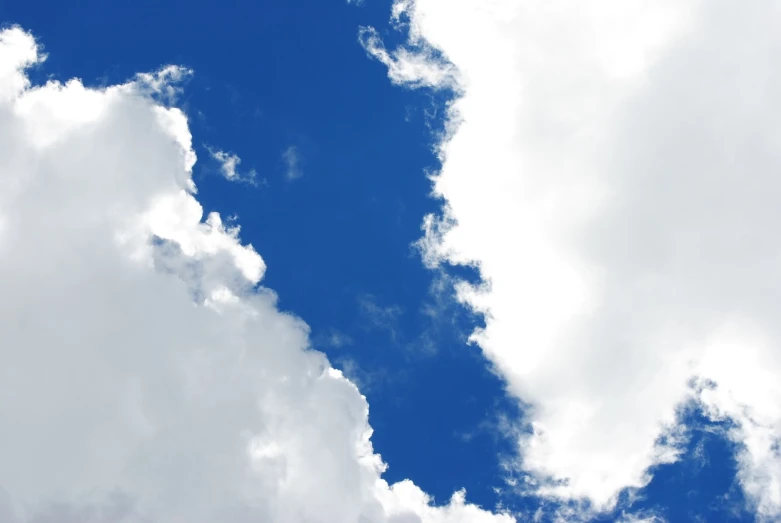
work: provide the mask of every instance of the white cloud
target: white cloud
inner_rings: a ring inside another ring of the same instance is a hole
[[[646,516],[648,515],[626,515],[619,519],[617,523],[667,523],[664,519],[654,515]]]
[[[435,180],[435,194],[446,199],[443,218],[427,217],[424,255],[431,266],[443,261],[479,265],[486,286],[459,285],[460,299],[486,315],[487,327],[472,336],[507,380],[510,392],[532,404],[533,435],[520,440],[524,467],[541,478],[568,479],[562,483],[541,482],[539,492],[561,498],[587,498],[601,508],[610,507],[621,488],[646,484],[649,465],[675,459],[677,451],[654,443],[676,424],[676,407],[695,395],[713,416],[731,416],[738,424],[731,437],[744,446],[739,454],[741,484],[763,518],[781,517],[781,350],[777,319],[781,310],[781,244],[778,239],[781,150],[778,145],[781,40],[776,29],[781,17],[777,4],[768,0],[746,4],[726,1],[668,0],[533,1],[529,0],[397,0],[393,18],[408,16],[412,50],[385,51],[374,32],[362,33],[370,53],[388,66],[391,81],[437,87],[452,75],[440,60],[405,56],[424,44],[441,51],[457,69],[463,95],[451,105],[448,132],[439,149],[444,166]],[[714,387],[688,387],[693,376],[716,383]]]
[[[220,171],[225,178],[230,181],[238,181],[248,183],[252,185],[257,185],[257,174],[255,170],[251,170],[246,173],[241,173],[238,168],[241,163],[241,158],[233,153],[207,147],[207,149],[213,159],[220,163]]]
[[[185,114],[153,101],[176,90],[170,71],[99,90],[85,87],[78,81],[31,87],[22,69],[40,60],[33,37],[14,27],[0,32],[0,325],[0,519],[5,523],[98,523],[251,522],[459,523],[512,521],[466,504],[460,492],[445,506],[433,507],[429,498],[409,481],[389,486],[380,478],[385,465],[372,450],[365,397],[318,352],[309,349],[308,327],[300,320],[277,309],[274,293],[257,285],[265,268],[260,256],[214,213],[204,221],[190,173],[195,160]]]
[[[286,171],[285,173],[286,179],[291,181],[302,177],[303,173],[302,158],[299,149],[295,146],[290,146],[283,152],[282,157],[286,167]]]
[[[397,49],[390,53],[386,49],[375,29],[368,27],[363,27],[359,33],[359,41],[369,56],[375,58],[388,67],[388,76],[395,84],[410,85],[416,87],[426,87],[439,88],[456,86],[455,71],[449,63],[436,59],[432,47],[424,45],[417,45],[411,49],[404,47]]]
[[[153,96],[155,99],[170,103],[175,103],[182,90],[181,83],[194,74],[192,70],[174,65],[168,65],[153,73],[138,73],[133,84],[133,89],[138,92]]]

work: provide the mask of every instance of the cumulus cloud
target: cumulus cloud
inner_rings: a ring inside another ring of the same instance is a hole
[[[738,444],[739,481],[762,518],[781,518],[781,335],[777,326],[781,300],[779,170],[781,163],[778,125],[781,47],[777,26],[781,19],[777,2],[601,0],[595,2],[510,0],[398,0],[392,17],[407,16],[412,50],[385,51],[372,31],[361,35],[372,55],[387,65],[392,82],[439,87],[449,66],[436,57],[405,59],[423,40],[455,66],[462,93],[451,105],[446,136],[440,144],[441,171],[434,179],[434,193],[446,201],[441,215],[426,217],[421,245],[427,262],[477,265],[484,285],[458,284],[459,299],[486,316],[486,327],[471,336],[507,381],[508,391],[530,404],[531,431],[519,439],[524,468],[536,477],[538,493],[566,499],[588,499],[598,510],[612,506],[620,489],[645,485],[650,465],[677,459],[678,408],[687,401],[698,401],[713,418],[730,418],[736,422],[730,437]]]
[[[309,348],[308,328],[300,319],[277,310],[275,293],[259,285],[266,265],[252,246],[241,243],[238,227],[227,227],[215,212],[204,219],[190,174],[195,160],[185,114],[155,101],[175,91],[179,73],[172,69],[102,89],[86,88],[79,80],[31,86],[24,69],[43,60],[33,37],[16,27],[0,31],[0,306],[0,519],[5,523],[156,523],[233,521],[403,523],[511,522],[510,516],[494,515],[466,502],[461,491],[441,507],[408,480],[390,486],[380,477],[385,466],[372,449],[365,397],[319,353]]]

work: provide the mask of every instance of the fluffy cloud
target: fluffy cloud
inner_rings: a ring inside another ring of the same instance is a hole
[[[566,0],[397,0],[392,13],[396,23],[407,23],[411,45],[389,53],[365,30],[361,37],[370,52],[388,66],[390,80],[403,85],[450,87],[450,78],[457,77],[460,94],[451,106],[448,131],[440,146],[442,170],[434,179],[434,192],[446,202],[441,216],[426,218],[423,248],[427,263],[477,264],[486,285],[459,284],[459,298],[486,317],[487,326],[472,336],[507,381],[509,391],[530,404],[531,432],[520,440],[524,468],[538,478],[537,492],[563,499],[589,499],[598,509],[612,506],[621,488],[644,485],[651,465],[676,459],[677,410],[684,401],[698,401],[712,417],[730,417],[737,423],[730,435],[739,446],[739,481],[763,518],[781,517],[781,338],[777,319],[781,311],[781,244],[778,239],[781,154],[778,123],[781,49],[779,4],[768,0],[744,4],[726,1]],[[438,48],[459,72],[453,75],[429,50]]]
[[[24,70],[43,59],[33,38],[19,28],[0,31],[0,296],[0,520],[4,523],[156,523],[232,521],[403,523],[511,522],[511,517],[491,514],[465,502],[461,492],[440,508],[408,480],[391,486],[380,478],[385,466],[371,448],[367,403],[355,386],[330,366],[324,355],[309,349],[308,328],[302,321],[277,309],[275,294],[259,285],[265,266],[255,249],[240,242],[238,228],[226,227],[216,213],[203,218],[190,173],[195,160],[185,114],[154,100],[170,99],[185,71],[174,67],[119,85],[100,89],[86,88],[79,80],[31,87]]]

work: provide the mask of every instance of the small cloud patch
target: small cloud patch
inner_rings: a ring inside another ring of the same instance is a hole
[[[285,178],[291,181],[301,178],[303,175],[303,160],[299,148],[295,146],[290,146],[283,152],[282,157],[286,167]]]
[[[206,148],[213,159],[220,163],[220,173],[229,181],[247,183],[255,186],[259,185],[257,174],[255,170],[251,169],[246,172],[241,172],[238,168],[242,161],[240,157],[234,153],[208,147]]]

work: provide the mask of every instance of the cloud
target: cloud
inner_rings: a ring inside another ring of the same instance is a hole
[[[291,181],[301,178],[303,175],[303,160],[300,152],[298,148],[294,146],[290,146],[283,152],[282,157],[286,167],[285,178]]]
[[[358,304],[361,312],[367,321],[367,328],[372,329],[376,329],[388,332],[395,341],[397,337],[399,317],[403,314],[403,309],[397,305],[390,305],[384,306],[379,304],[375,296],[369,294],[359,297]]]
[[[134,90],[152,97],[157,100],[171,104],[175,103],[182,90],[181,85],[184,81],[192,76],[193,72],[192,70],[176,65],[168,65],[153,73],[137,73],[134,83]]]
[[[364,394],[375,393],[380,392],[379,388],[392,379],[387,370],[383,368],[372,370],[368,370],[359,365],[356,360],[346,356],[344,357],[337,356],[334,363],[350,381],[354,383]]]
[[[390,52],[381,47],[373,30],[360,32],[369,52],[387,66],[393,82],[434,87],[457,77],[462,94],[451,103],[445,137],[439,145],[442,170],[434,179],[434,194],[445,199],[441,215],[426,217],[423,245],[427,264],[472,264],[480,269],[484,285],[458,284],[459,299],[486,317],[486,326],[472,336],[507,381],[510,393],[530,404],[530,432],[519,440],[524,468],[537,478],[539,493],[563,499],[588,499],[600,510],[612,506],[620,489],[645,485],[651,465],[676,459],[679,450],[675,440],[678,407],[693,397],[714,418],[732,418],[736,423],[730,437],[739,445],[739,482],[762,519],[781,517],[781,340],[777,319],[781,311],[781,246],[777,237],[780,154],[778,138],[780,36],[776,28],[781,13],[771,0],[744,5],[732,2],[604,0],[594,2],[510,0],[479,2],[448,0],[408,0],[395,2],[393,18],[407,17],[411,44]],[[442,56],[414,54],[421,44],[440,51]]]
[[[408,480],[390,486],[380,478],[385,466],[372,449],[366,399],[321,353],[310,349],[309,330],[302,320],[277,309],[275,293],[259,285],[266,265],[252,246],[241,243],[238,227],[226,227],[216,212],[205,219],[190,175],[195,159],[185,113],[154,101],[177,87],[165,72],[101,89],[87,88],[77,80],[32,87],[23,69],[43,60],[32,37],[17,27],[0,31],[0,264],[0,510],[3,523],[155,523],[231,521],[405,523],[510,522],[511,517],[491,514],[465,502],[462,492],[441,507]]]
[[[625,515],[620,519],[619,518],[618,523],[665,523],[664,519],[658,516],[654,515]]]
[[[251,185],[257,185],[257,172],[253,169],[246,173],[239,172],[238,167],[241,163],[241,159],[236,154],[206,147],[213,159],[220,163],[220,171],[225,178],[230,181],[237,181],[247,183]]]
[[[329,333],[328,340],[329,345],[335,348],[341,348],[354,344],[353,339],[348,335],[339,331],[334,329]]]
[[[370,27],[362,27],[359,33],[359,41],[369,56],[379,61],[388,68],[388,77],[396,84],[439,89],[456,86],[455,70],[449,63],[438,59],[435,52],[430,46],[420,45],[417,40],[413,48],[401,47],[392,52],[388,52],[376,30]]]

